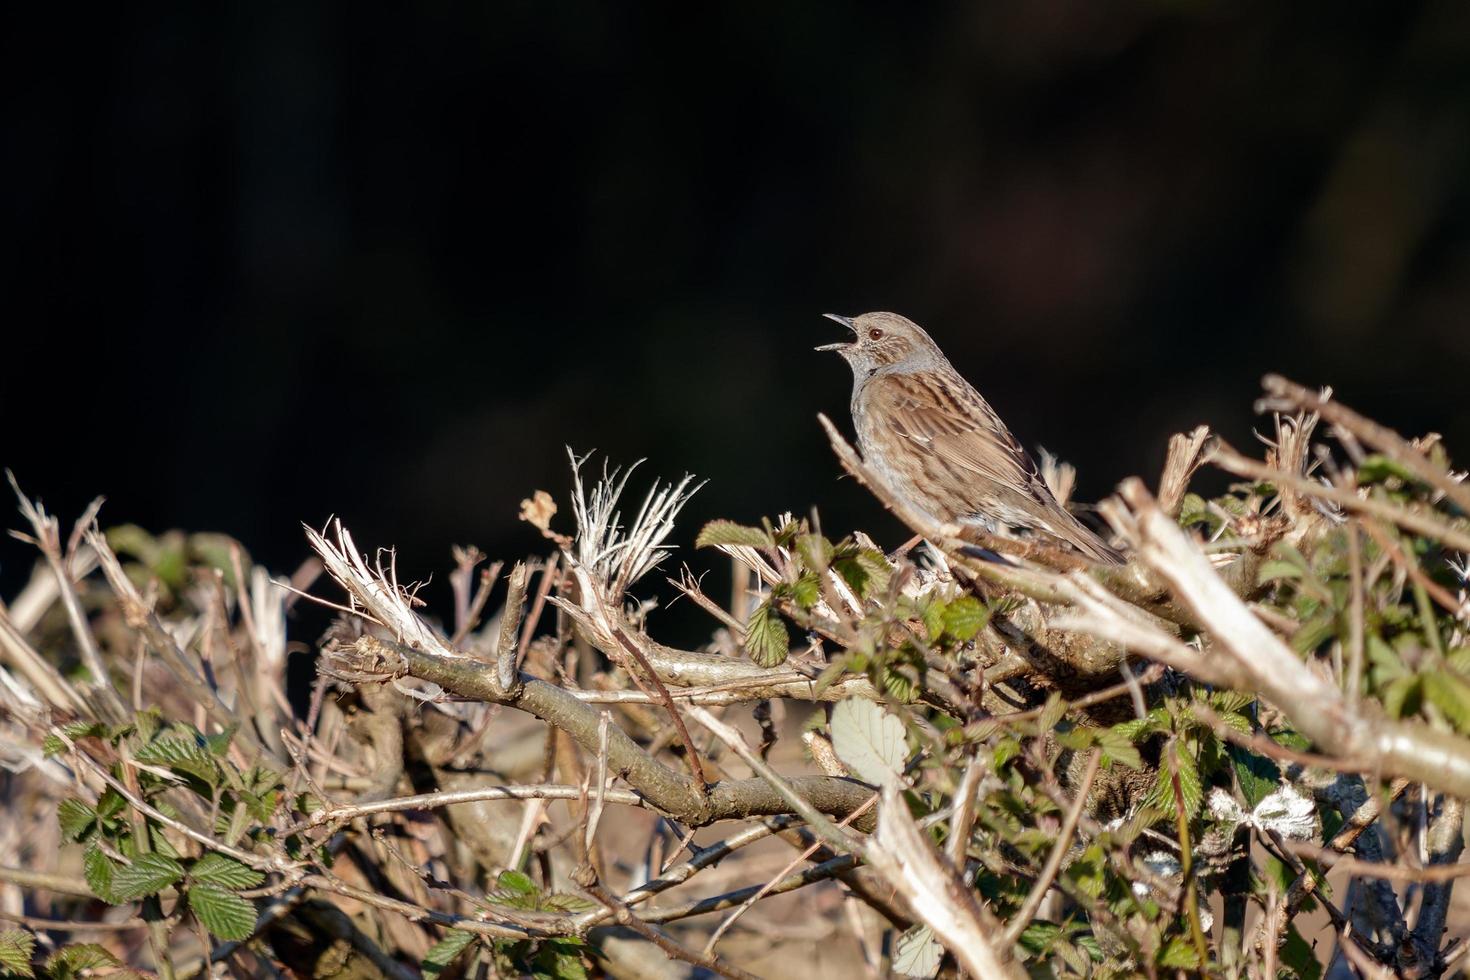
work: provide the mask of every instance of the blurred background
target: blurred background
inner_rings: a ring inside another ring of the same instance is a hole
[[[841,333],[819,313],[894,309],[923,324],[1031,448],[1042,444],[1080,468],[1080,499],[1095,500],[1130,473],[1155,480],[1168,434],[1202,422],[1249,444],[1258,377],[1269,369],[1335,388],[1344,401],[1406,432],[1443,431],[1461,466],[1470,461],[1470,11],[1465,2],[1300,4],[1046,0],[1021,4],[418,4],[111,5],[82,14],[54,5],[12,5],[3,16],[4,341],[0,343],[0,461],[68,523],[96,493],[108,495],[102,522],[231,533],[276,571],[289,572],[307,554],[299,525],[341,515],[364,548],[398,545],[405,576],[436,574],[428,598],[442,604],[452,542],[508,558],[545,545],[515,517],[520,499],[544,487],[566,507],[568,445],[625,462],[648,456],[644,475],[709,477],[678,532],[682,559],[711,564],[687,549],[701,521],[820,508],[827,529],[871,528],[890,546],[903,536],[833,460],[814,417],[824,410],[846,426],[850,374],[839,359],[810,351]],[[29,570],[31,552],[9,539],[0,545],[0,583],[10,595]]]

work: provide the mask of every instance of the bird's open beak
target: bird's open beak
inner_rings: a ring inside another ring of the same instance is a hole
[[[852,342],[843,342],[819,346],[814,349],[820,352],[842,351],[852,346]],[[828,313],[823,316],[848,328],[856,333],[852,318]]]

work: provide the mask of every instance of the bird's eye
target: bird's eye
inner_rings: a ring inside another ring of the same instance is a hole
[[[884,331],[879,328],[874,328],[870,330],[868,335],[870,339],[876,341],[881,339],[884,335]]]

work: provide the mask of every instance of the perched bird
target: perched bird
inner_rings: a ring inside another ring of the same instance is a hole
[[[854,372],[851,408],[859,445],[865,459],[906,501],[938,522],[974,523],[989,530],[1022,529],[1065,543],[1096,562],[1121,563],[1122,557],[1057,502],[1031,457],[981,395],[954,368],[925,330],[901,315],[877,311],[852,318],[825,314],[855,332],[855,340],[815,348],[840,353]]]

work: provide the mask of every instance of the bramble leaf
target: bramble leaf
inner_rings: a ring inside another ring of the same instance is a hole
[[[762,667],[773,668],[785,662],[789,653],[789,634],[784,622],[767,601],[760,604],[751,614],[746,623],[745,649],[751,660]]]
[[[126,900],[136,899],[155,894],[182,879],[186,873],[179,860],[157,853],[139,854],[130,864],[116,869],[113,878],[113,887],[116,895]]]
[[[458,929],[451,929],[432,947],[426,952],[421,962],[421,971],[425,977],[436,977],[445,971],[476,939],[475,933]]]
[[[767,531],[761,528],[745,526],[726,520],[715,520],[707,523],[696,538],[696,547],[741,546],[760,548],[768,548],[772,546],[771,536]]]
[[[225,940],[244,940],[254,933],[257,916],[254,905],[247,900],[214,884],[201,882],[193,885],[187,892],[187,900],[190,908],[208,931]]]
[[[896,779],[903,769],[908,750],[903,723],[873,702],[862,698],[848,698],[838,703],[833,711],[831,726],[832,742],[837,755],[850,770],[866,782],[881,786]]]

